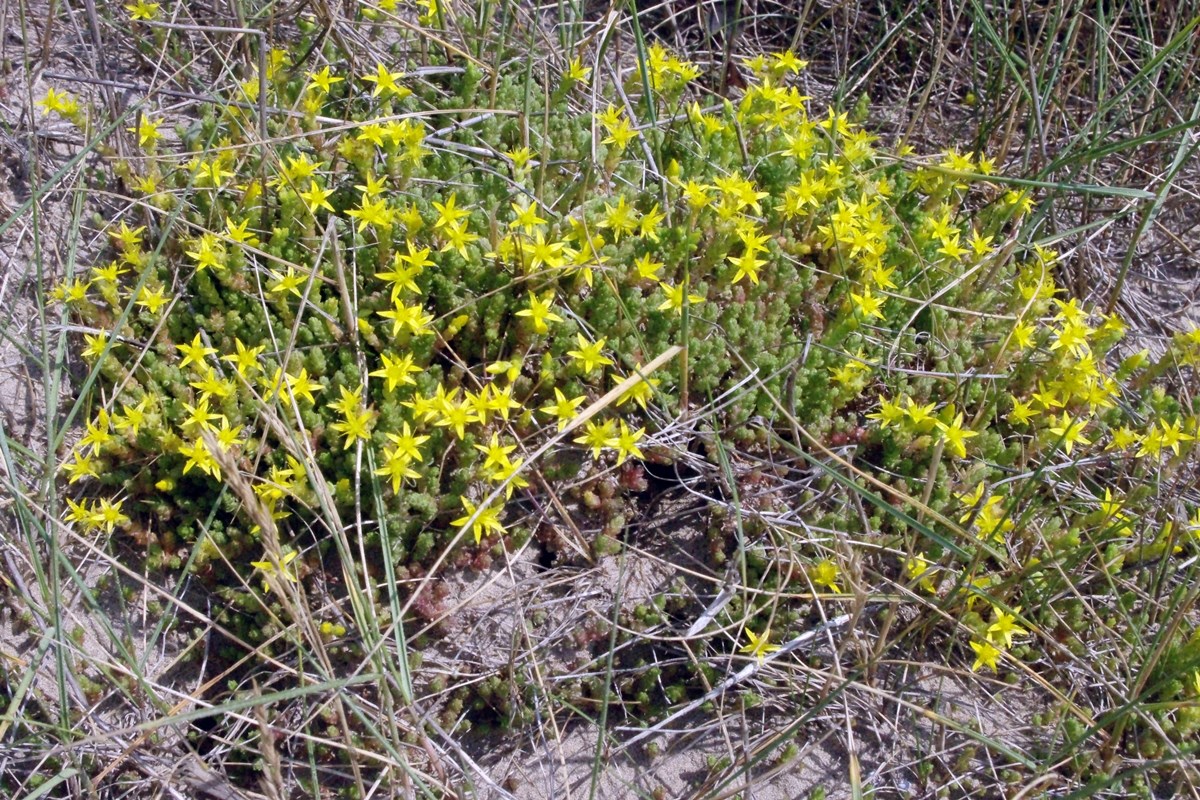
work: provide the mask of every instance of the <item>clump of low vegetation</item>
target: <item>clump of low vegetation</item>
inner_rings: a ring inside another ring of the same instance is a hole
[[[86,366],[81,437],[61,454],[62,525],[75,535],[133,554],[148,575],[194,580],[212,597],[211,623],[253,650],[221,658],[235,676],[282,660],[307,663],[275,691],[302,698],[316,680],[370,694],[371,707],[402,709],[430,691],[429,716],[383,732],[349,700],[327,701],[295,729],[319,738],[296,785],[357,797],[373,780],[401,786],[425,756],[399,750],[442,733],[530,725],[547,712],[647,729],[693,701],[702,709],[730,665],[768,675],[788,661],[828,668],[798,646],[819,625],[837,639],[851,620],[863,645],[836,651],[838,681],[866,681],[918,653],[986,689],[1040,692],[1033,747],[1000,746],[978,730],[963,735],[1002,758],[1013,786],[1055,769],[1067,784],[1147,792],[1197,779],[1187,760],[1200,725],[1200,629],[1196,616],[1200,513],[1191,484],[1200,417],[1191,392],[1200,331],[1183,331],[1155,352],[1129,345],[1126,321],[1065,291],[1060,249],[1038,239],[1039,186],[987,151],[883,146],[859,110],[825,106],[804,95],[805,54],[782,48],[743,59],[744,90],[714,95],[705,68],[658,42],[643,42],[635,66],[615,70],[596,41],[577,39],[536,67],[515,57],[527,45],[515,35],[485,58],[479,47],[492,7],[427,2],[411,13],[394,2],[360,5],[355,30],[388,55],[366,61],[311,17],[269,47],[252,38],[232,81],[189,117],[152,98],[123,121],[61,87],[48,88],[40,106],[97,142],[126,210],[92,222],[107,240],[93,264],[72,264],[46,297],[46,313],[71,327],[71,345]],[[557,566],[621,557],[653,491],[679,485],[681,468],[705,475],[703,571],[736,576],[737,589],[692,632],[689,658],[659,663],[664,632],[682,633],[707,604],[674,591],[576,632],[590,660],[561,667],[563,676],[494,673],[455,689],[421,655],[448,642],[454,614],[443,583],[449,575],[499,571],[529,546]],[[157,4],[133,4],[129,21],[153,53],[186,46]],[[1130,677],[1130,705],[1096,714],[1078,696],[1093,691],[1078,669],[1086,661],[1097,675]],[[931,791],[956,779],[948,765],[928,768],[913,783]],[[780,690],[828,700],[828,688],[779,680]],[[754,706],[773,688],[730,686]],[[268,747],[238,744],[269,772]],[[1113,769],[1121,758],[1147,760],[1127,776]]]

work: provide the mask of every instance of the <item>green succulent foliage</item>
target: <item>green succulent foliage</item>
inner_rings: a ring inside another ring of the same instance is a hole
[[[1066,651],[1086,654],[1088,614],[1061,578],[1102,555],[1106,574],[1195,552],[1200,519],[1186,503],[1152,516],[1138,513],[1153,492],[1135,487],[1171,479],[1197,435],[1196,407],[1162,387],[1171,366],[1200,363],[1200,333],[1175,336],[1162,359],[1117,354],[1123,323],[1063,298],[1054,283],[1058,254],[1027,241],[1032,197],[993,183],[985,154],[887,152],[850,114],[816,108],[798,91],[798,60],[786,53],[754,60],[744,96],[703,109],[687,90],[699,70],[657,45],[620,93],[597,86],[604,108],[579,113],[591,96],[582,73],[533,76],[515,59],[494,75],[437,47],[427,51],[423,78],[381,65],[365,75],[337,74],[338,46],[309,29],[291,49],[268,54],[267,105],[296,111],[267,118],[268,147],[258,139],[256,74],[179,129],[177,145],[166,146],[153,113],[134,132],[142,153],[115,169],[137,196],[139,215],[104,223],[113,243],[107,259],[56,289],[97,377],[93,411],[63,476],[74,489],[66,520],[84,530],[129,533],[160,568],[188,568],[210,581],[229,602],[215,620],[256,643],[274,632],[259,590],[265,543],[249,503],[274,516],[288,552],[304,551],[289,579],[340,557],[332,520],[379,507],[385,527],[365,525],[363,547],[388,554],[400,577],[418,576],[451,548],[457,564],[487,564],[494,545],[531,536],[512,497],[542,489],[526,483],[530,456],[585,407],[674,345],[683,353],[557,442],[538,465],[542,477],[602,518],[594,553],[619,551],[632,486],[598,476],[606,467],[674,458],[670,448],[648,444],[672,420],[697,419],[754,458],[786,451],[826,465],[796,493],[814,528],[871,544],[862,557],[876,573],[941,601],[982,642],[995,647],[986,605],[1028,608],[1026,623],[1055,631]],[[842,556],[804,542],[799,570],[769,547],[742,547],[742,578],[771,593],[842,592]],[[705,664],[665,673],[636,651],[620,686],[580,685],[579,694],[619,695],[640,708],[678,703],[710,676]],[[715,512],[704,544],[715,567],[741,543],[776,536],[783,500],[750,493],[737,524]],[[762,609],[738,595],[720,623],[767,641],[811,626],[801,606]],[[525,721],[532,690],[491,680],[453,702],[492,724]],[[1168,648],[1149,686],[1161,704],[1194,698],[1195,641]],[[1135,594],[1111,602],[1133,636],[1145,627]],[[1196,730],[1190,711],[1159,727],[1174,742]],[[627,623],[637,629],[661,624],[659,611],[643,608]],[[724,458],[713,437],[699,437],[713,464]],[[1005,643],[1009,658],[1037,654]]]

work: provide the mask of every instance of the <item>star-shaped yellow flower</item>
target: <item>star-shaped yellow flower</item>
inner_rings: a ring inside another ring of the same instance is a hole
[[[391,72],[381,63],[377,63],[375,73],[362,76],[363,80],[374,84],[373,97],[386,93],[394,95],[402,99],[412,92],[396,83],[396,82],[404,77],[403,73],[397,72]]]
[[[316,89],[325,94],[329,93],[333,84],[341,81],[344,79],[330,74],[330,68],[327,64],[318,72],[312,72],[307,75],[312,82],[311,87]]]
[[[292,551],[283,555],[277,564],[272,560],[252,561],[250,565],[266,574],[276,574],[288,582],[297,582],[298,579],[288,566],[298,557],[298,552]],[[269,590],[269,585],[264,579],[263,586],[264,593]]]
[[[590,374],[597,366],[613,365],[613,361],[601,353],[607,340],[603,338],[591,343],[581,334],[577,334],[578,350],[568,351],[567,355],[580,364],[584,374]]]
[[[769,643],[770,632],[769,628],[764,631],[761,636],[757,635],[747,627],[744,631],[749,643],[740,648],[740,652],[755,656],[761,664],[766,654],[780,650],[780,646]]]

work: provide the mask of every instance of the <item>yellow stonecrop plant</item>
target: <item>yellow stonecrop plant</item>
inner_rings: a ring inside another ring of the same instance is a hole
[[[477,67],[457,69],[436,88],[395,64],[379,62],[353,74],[323,50],[272,51],[265,83],[270,107],[301,110],[270,122],[274,149],[261,158],[244,100],[260,91],[258,75],[229,89],[229,105],[208,109],[187,129],[150,108],[123,132],[140,157],[115,165],[151,216],[105,227],[114,252],[86,273],[65,276],[49,297],[83,333],[80,351],[103,387],[62,470],[71,494],[63,521],[85,533],[156,530],[161,564],[202,539],[189,557],[299,580],[293,559],[333,533],[315,524],[325,489],[342,508],[364,507],[362,491],[377,498],[390,539],[374,530],[369,545],[416,569],[450,546],[486,551],[534,525],[511,501],[516,492],[539,494],[552,480],[530,456],[545,443],[579,456],[573,487],[674,455],[656,436],[665,424],[712,409],[720,427],[747,448],[770,441],[749,420],[794,417],[819,441],[893,489],[908,518],[848,514],[834,499],[814,511],[829,525],[874,543],[862,556],[903,590],[977,621],[966,640],[978,668],[997,670],[1047,623],[1032,610],[1056,597],[1049,564],[1088,537],[1115,562],[1150,557],[1140,534],[1171,521],[1139,519],[1128,497],[1116,508],[1111,492],[1132,469],[1171,471],[1190,455],[1200,417],[1158,383],[1167,363],[1200,364],[1200,333],[1178,336],[1163,359],[1116,357],[1125,324],[1069,298],[1055,283],[1059,254],[1027,239],[1034,196],[989,182],[1002,168],[984,153],[887,151],[843,109],[813,110],[796,79],[807,63],[789,51],[748,59],[749,85],[740,96],[708,105],[688,91],[701,69],[654,43],[647,50],[648,95],[638,79],[613,92],[576,52],[546,96],[547,128],[534,132],[505,113],[459,125],[458,110],[482,101]],[[224,489],[233,468],[250,484],[290,547],[282,564],[262,559],[261,530]],[[863,584],[831,550],[804,550],[803,591],[838,596]],[[493,91],[497,109],[525,108],[531,88],[517,75],[501,75]],[[84,125],[80,101],[53,88],[40,101],[45,111]],[[746,653],[759,659],[776,649],[761,623],[742,620]],[[1072,480],[1073,495],[1060,503],[1034,478],[1049,469]],[[643,366],[675,344],[688,354],[651,376]],[[634,385],[581,422],[579,415],[632,375]],[[571,113],[586,89],[604,98],[589,117]],[[1195,535],[1162,539],[1159,553],[1197,544]],[[154,20],[157,4],[129,5],[134,20]],[[371,5],[369,18],[382,24],[395,8]],[[988,623],[971,606],[982,597],[993,611]],[[435,23],[444,10],[430,1],[422,16]],[[1194,509],[1176,508],[1177,532]],[[187,223],[169,227],[167,209]]]

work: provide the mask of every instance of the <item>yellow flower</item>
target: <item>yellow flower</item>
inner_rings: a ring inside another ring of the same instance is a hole
[[[1012,395],[1013,409],[1006,415],[1006,419],[1014,425],[1026,425],[1036,416],[1038,412],[1032,408],[1032,403],[1026,403]]]
[[[312,393],[315,390],[323,390],[323,385],[316,381],[310,380],[306,368],[302,367],[299,376],[285,375],[289,390],[293,397],[297,399],[307,399],[310,404],[315,404],[315,398]]]
[[[369,408],[359,411],[347,411],[344,416],[344,420],[340,420],[330,424],[330,428],[342,434],[345,438],[342,449],[347,449],[355,442],[360,440],[367,441],[370,436],[370,424],[374,417],[374,411]]]
[[[403,481],[407,479],[420,479],[420,474],[412,468],[412,459],[397,449],[384,450],[385,461],[383,465],[375,470],[374,475],[385,476],[391,480],[393,493],[398,494]]]
[[[978,671],[982,666],[986,666],[994,672],[998,670],[997,661],[1002,652],[988,641],[980,642],[973,641],[969,644],[977,656],[972,666],[972,671]]]
[[[812,567],[810,574],[810,578],[815,586],[822,586],[834,593],[842,593],[836,582],[840,573],[839,567],[830,559],[823,559]]]
[[[226,234],[230,239],[239,244],[247,244],[253,246],[260,244],[254,232],[248,230],[249,218],[245,219],[240,223],[235,223],[228,215],[225,219],[226,223]]]
[[[780,646],[769,643],[770,632],[769,628],[763,631],[762,636],[757,635],[747,627],[744,631],[749,643],[741,647],[739,651],[756,657],[761,664],[765,655],[780,650]]]
[[[425,312],[424,308],[420,304],[407,305],[397,300],[395,301],[391,310],[377,312],[378,315],[392,321],[392,336],[397,337],[403,329],[407,329],[413,336],[432,335],[433,331],[428,327],[433,320],[433,316]]]
[[[386,93],[394,95],[400,99],[412,94],[410,90],[395,83],[404,77],[403,73],[391,72],[381,63],[377,63],[376,72],[372,74],[363,75],[361,79],[374,84],[373,97]]]
[[[996,644],[1003,643],[1003,647],[1008,648],[1012,647],[1012,636],[1017,635],[1023,635],[1029,632],[1016,624],[1016,614],[1020,612],[1020,606],[1016,607],[1013,614],[1007,613],[998,607],[993,606],[993,623],[987,628],[987,639],[989,643]]]
[[[106,499],[101,499],[98,507],[93,510],[93,518],[96,527],[104,529],[106,533],[111,534],[116,526],[130,524],[130,518],[122,513],[121,509],[123,501],[110,502]]]
[[[1141,438],[1141,446],[1137,453],[1138,457],[1147,455],[1156,456],[1164,449],[1171,449],[1175,455],[1179,455],[1179,446],[1180,442],[1193,440],[1194,437],[1182,431],[1179,420],[1176,420],[1169,425],[1165,420],[1159,418],[1157,430],[1153,425]]]
[[[359,208],[348,210],[347,215],[358,220],[357,232],[361,232],[369,225],[377,225],[383,228],[387,228],[391,226],[393,219],[393,211],[388,207],[387,200],[382,198],[374,200],[364,194],[361,199]]]
[[[162,287],[158,287],[152,290],[149,287],[143,286],[135,301],[137,305],[145,307],[151,315],[157,315],[159,311],[162,307],[170,302],[170,298],[164,293]]]
[[[334,206],[330,205],[329,200],[330,194],[334,193],[334,190],[324,190],[318,186],[316,181],[310,179],[308,182],[308,192],[300,192],[300,199],[305,201],[309,211],[316,214],[318,209],[324,209],[328,211],[334,210]]]
[[[508,224],[510,228],[520,228],[527,236],[531,236],[538,227],[546,224],[547,220],[538,216],[537,211],[538,205],[537,201],[530,201],[529,205],[523,206],[515,202],[510,204],[515,214],[514,220]]]
[[[645,410],[649,401],[653,396],[654,389],[661,384],[660,379],[639,375],[639,380],[625,391],[616,401],[616,406],[619,407],[632,400]],[[615,382],[620,383],[623,379],[617,376],[612,376]],[[637,370],[641,369],[640,364]]]
[[[685,301],[685,286],[681,284],[677,286],[672,286],[665,282],[660,282],[660,287],[666,296],[665,300],[656,307],[659,311],[673,310],[681,316]],[[697,305],[704,302],[705,298],[700,295],[688,293],[686,297],[686,302],[690,305]]]
[[[160,3],[155,3],[145,2],[145,0],[136,0],[136,2],[125,6],[125,9],[130,12],[130,15],[133,20],[141,20],[148,21],[156,19],[159,13]]]
[[[43,114],[48,114],[55,111],[65,118],[78,112],[78,101],[68,93],[58,91],[51,87],[47,90],[46,96],[39,103],[43,108]]]
[[[186,432],[190,433],[197,428],[196,434],[203,430],[210,430],[215,431],[216,427],[212,424],[213,420],[223,419],[222,415],[210,411],[208,397],[202,399],[194,406],[185,402],[181,404],[186,413],[186,417],[181,424],[181,428]]]
[[[613,127],[608,129],[609,136],[601,140],[603,144],[609,144],[613,145],[615,150],[620,152],[627,146],[629,142],[636,138],[639,134],[637,130],[633,128],[629,120],[622,118]]]
[[[808,61],[797,58],[793,51],[789,49],[781,53],[773,54],[774,66],[777,70],[784,71],[788,71],[797,74],[806,67],[808,66]]]
[[[180,345],[175,346],[184,356],[184,358],[179,365],[180,369],[184,369],[190,364],[197,364],[198,368],[204,367],[207,356],[215,354],[218,352],[215,348],[208,347],[203,344],[201,340],[201,335],[198,331],[190,344]]]
[[[321,71],[308,73],[308,77],[312,82],[312,87],[325,94],[329,93],[333,84],[341,81],[344,79],[330,74],[330,67],[326,64]]]
[[[620,420],[620,430],[613,443],[617,451],[617,465],[621,464],[630,456],[643,461],[645,456],[637,446],[637,442],[645,435],[645,428],[640,428],[635,431],[631,431],[624,420]]]
[[[297,582],[298,578],[289,568],[290,564],[298,557],[298,552],[290,551],[282,556],[278,563],[273,560],[252,561],[250,565],[268,575],[277,575],[288,582]],[[264,579],[263,586],[264,592],[269,591],[269,585]]]
[[[586,82],[591,72],[590,68],[583,66],[581,58],[578,55],[569,60],[566,76],[571,82],[580,83]]]
[[[682,195],[685,200],[693,211],[697,211],[713,203],[714,199],[708,192],[712,187],[689,180],[682,188]]]
[[[208,231],[195,240],[195,250],[185,251],[187,255],[196,261],[197,273],[209,268],[218,271],[223,271],[225,267],[224,259],[226,255],[222,244],[215,234]]]
[[[261,345],[248,349],[241,340],[235,337],[236,354],[221,355],[221,360],[234,365],[237,372],[244,378],[248,378],[251,373],[261,369],[260,358],[265,349],[265,345]]]
[[[731,283],[737,284],[743,277],[749,277],[752,284],[759,284],[758,269],[766,264],[766,260],[757,258],[754,250],[748,249],[742,256],[727,256],[728,261],[736,267],[737,271]]]
[[[444,393],[444,389],[439,385],[440,402],[438,402],[436,410],[438,415],[434,424],[440,427],[447,427],[454,431],[459,441],[466,437],[465,426],[481,421],[479,416],[467,400],[459,401],[455,399],[459,390],[456,386],[448,395]]]
[[[282,274],[273,270],[269,270],[272,280],[268,287],[268,294],[281,294],[290,293],[298,297],[302,297],[300,288],[307,280],[308,276],[303,274],[297,275],[293,266],[289,265],[286,274]]]
[[[556,401],[539,409],[541,411],[557,420],[559,431],[563,430],[577,414],[577,407],[587,399],[583,396],[568,399],[559,388],[555,387]]]
[[[232,449],[234,445],[239,443],[239,437],[244,427],[243,425],[230,426],[228,419],[222,418],[222,424],[220,429],[216,432],[215,436],[219,444],[223,449],[228,450]]]
[[[892,280],[892,276],[897,268],[895,267],[888,267],[881,264],[872,269],[870,273],[870,277],[876,288],[882,290],[898,288]]]
[[[503,483],[507,480],[506,491],[506,498],[511,498],[514,489],[529,487],[529,483],[519,472],[525,459],[519,458],[510,462],[502,468],[498,469],[487,476],[492,483]]]
[[[198,184],[199,186],[199,179],[213,188],[220,188],[224,181],[226,176],[232,175],[232,173],[224,169],[219,158],[215,158],[210,161],[208,160],[196,162],[194,168],[198,175]]]
[[[69,510],[65,516],[65,520],[70,523],[78,524],[85,532],[95,528],[93,513],[86,500],[76,502],[67,496],[66,500]]]
[[[870,286],[865,286],[861,295],[853,292],[850,293],[851,299],[855,305],[857,312],[866,318],[877,318],[881,320],[886,319],[881,310],[883,299],[873,295],[872,290]]]
[[[73,484],[86,477],[98,478],[99,474],[96,463],[92,455],[86,455],[79,451],[74,451],[72,461],[61,464],[61,470],[67,473],[69,477],[69,484]]]
[[[504,154],[513,161],[514,170],[519,173],[527,169],[534,156],[533,151],[527,147],[520,147],[505,152]]]
[[[386,391],[393,392],[398,386],[415,385],[415,380],[411,377],[411,373],[418,373],[422,370],[413,364],[413,358],[410,353],[406,353],[402,356],[394,359],[387,353],[381,354],[382,368],[368,374],[372,377],[384,378],[386,382]]]
[[[1048,430],[1062,443],[1063,448],[1068,455],[1072,452],[1073,447],[1076,443],[1087,446],[1091,443],[1082,433],[1087,424],[1087,420],[1071,419],[1065,410],[1058,425],[1049,426]]]
[[[1124,517],[1122,510],[1124,501],[1113,497],[1110,488],[1106,487],[1104,497],[1100,502],[1100,506],[1105,522],[1116,517]]]
[[[102,409],[98,412],[95,423],[89,420],[86,424],[86,432],[79,442],[79,447],[90,446],[93,455],[98,454],[113,438],[111,431],[111,420],[107,410]]]
[[[960,411],[949,424],[937,420],[935,424],[942,433],[943,439],[947,444],[952,454],[961,459],[966,457],[966,440],[979,435],[976,431],[963,428],[964,416]]]
[[[971,247],[976,256],[984,256],[992,251],[992,236],[982,236],[977,230],[973,230],[970,242]]]
[[[866,415],[868,419],[878,420],[881,431],[891,427],[895,429],[906,415],[905,411],[901,408],[899,400],[891,401],[879,394],[880,410]]]
[[[1112,438],[1110,442],[1106,447],[1106,451],[1119,450],[1125,450],[1141,442],[1141,438],[1138,433],[1127,426],[1122,426],[1111,433]]]
[[[468,257],[467,245],[479,239],[479,235],[469,232],[463,223],[456,223],[447,226],[444,231],[446,240],[441,249],[442,251],[453,250],[465,259]]]
[[[82,352],[83,357],[89,361],[93,361],[101,355],[108,344],[108,335],[104,330],[94,335],[85,333],[84,338],[86,343],[86,347]]]
[[[422,24],[427,25],[435,23],[440,13],[440,7],[439,0],[417,0],[417,6],[424,10],[418,17],[418,21]]]
[[[461,502],[466,512],[463,516],[451,521],[451,525],[462,527],[471,523],[472,531],[477,545],[485,534],[491,530],[502,536],[506,531],[504,525],[500,522],[499,517],[503,509],[496,506],[490,506],[479,509],[466,497],[462,497]],[[475,517],[473,522],[471,517]]]
[[[930,562],[925,557],[923,552],[912,557],[906,558],[904,567],[907,579],[915,582],[925,591],[931,594],[935,593],[937,588],[934,579],[935,573]]]
[[[435,222],[434,229],[447,228],[452,228],[458,225],[460,221],[469,216],[470,211],[456,207],[456,193],[451,192],[444,203],[433,201],[432,205],[438,213],[438,218]]]
[[[564,243],[555,241],[547,241],[542,231],[538,230],[535,235],[532,242],[527,242],[524,254],[528,262],[527,269],[532,272],[543,266],[553,269],[561,267],[565,264]]]
[[[647,280],[660,281],[659,272],[663,267],[664,263],[651,260],[651,256],[648,253],[635,259],[634,266],[637,270],[640,278]]]
[[[905,396],[904,399],[906,404],[905,413],[914,427],[919,430],[928,430],[926,425],[935,419],[933,415],[936,404],[932,403],[923,406],[916,403],[911,397]]]
[[[581,334],[577,334],[578,350],[568,351],[567,355],[573,359],[581,365],[582,371],[585,375],[590,373],[598,366],[611,365],[615,363],[601,352],[606,342],[604,337],[595,342],[591,343]]]
[[[420,450],[420,446],[430,439],[430,435],[414,435],[409,424],[406,420],[402,425],[401,434],[386,433],[387,438],[394,444],[393,452],[413,461],[423,462],[423,455]]]
[[[499,441],[498,434],[494,432],[488,445],[474,444],[474,448],[485,455],[485,461],[481,468],[485,471],[493,469],[505,469],[512,463],[507,455],[516,449],[516,445],[502,445]]]
[[[183,474],[187,474],[191,469],[196,468],[209,475],[216,480],[220,480],[220,467],[209,451],[203,439],[198,439],[193,442],[180,445],[178,449],[179,454],[185,456],[187,460],[183,469]]]
[[[612,419],[599,424],[596,420],[590,420],[586,423],[584,434],[574,439],[575,443],[583,444],[592,450],[593,458],[598,459],[603,449],[616,446],[617,440],[615,433],[616,424]]]
[[[86,294],[91,285],[91,281],[85,282],[81,278],[76,278],[70,281],[65,280],[61,283],[54,287],[51,293],[51,298],[57,302],[73,303],[80,302],[86,299]]]
[[[140,119],[136,128],[132,128],[126,129],[132,133],[136,133],[139,146],[144,148],[153,145],[163,137],[158,128],[162,125],[162,120],[153,120],[148,117],[144,116]]]
[[[1021,349],[1031,349],[1035,344],[1035,336],[1037,329],[1035,325],[1028,322],[1022,321],[1013,327],[1012,335],[1013,339]]]
[[[633,232],[638,224],[638,212],[626,203],[626,198],[622,195],[615,206],[606,202],[604,217],[599,224],[600,228],[612,230],[613,236],[613,242],[619,241],[622,235]]]
[[[536,333],[544,334],[550,331],[545,321],[561,322],[562,318],[550,310],[555,298],[555,293],[552,289],[539,299],[533,292],[529,292],[530,307],[516,312],[516,316],[530,318]]]

